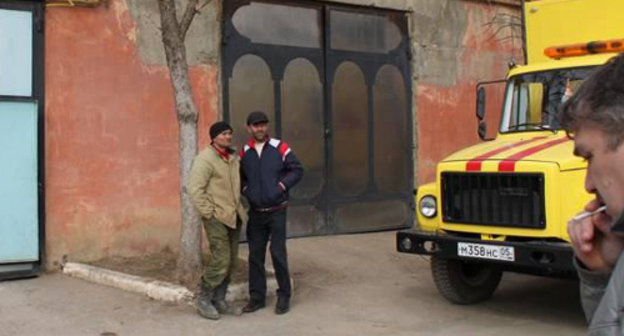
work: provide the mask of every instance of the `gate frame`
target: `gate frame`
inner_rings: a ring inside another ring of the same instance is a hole
[[[375,73],[371,65],[380,65],[377,70],[383,66],[383,59],[392,58],[397,61],[393,65],[399,67],[405,85],[406,101],[408,147],[412,149],[411,155],[407,158],[409,187],[403,192],[393,193],[405,197],[408,214],[406,225],[396,225],[395,229],[411,227],[415,218],[415,174],[414,141],[413,84],[411,77],[412,51],[410,45],[409,22],[409,11],[404,10],[339,3],[332,1],[298,0],[229,0],[222,8],[221,45],[221,69],[222,115],[225,122],[230,120],[230,100],[228,80],[232,75],[236,63],[242,55],[255,55],[261,57],[269,68],[274,87],[275,136],[281,139],[281,91],[277,90],[279,75],[283,76],[286,63],[282,60],[302,57],[310,61],[318,71],[323,90],[325,169],[326,184],[320,194],[307,200],[290,200],[293,206],[309,204],[319,207],[324,211],[325,228],[309,236],[333,234],[344,234],[356,232],[369,232],[394,229],[386,228],[350,231],[338,229],[334,219],[335,208],[331,204],[350,203],[355,199],[366,201],[398,198],[376,197],[374,185],[374,152],[370,147],[373,143],[368,141],[369,151],[368,163],[369,180],[365,192],[357,196],[340,196],[332,193],[333,177],[331,172],[333,153],[333,146],[330,138],[333,131],[332,117],[331,85],[337,68],[333,65],[349,59],[361,67],[369,93],[372,88],[368,81],[374,81]],[[321,48],[318,53],[309,53],[309,47],[276,46],[252,42],[231,44],[233,39],[247,39],[236,31],[231,19],[238,9],[253,2],[308,8],[314,8],[320,10]],[[331,35],[329,13],[333,10],[348,10],[354,13],[382,13],[389,14],[403,35],[399,47],[385,55],[368,52],[333,50],[329,47]],[[368,140],[374,135],[374,126],[372,123],[367,132]],[[372,95],[368,101],[369,112],[373,115]],[[332,64],[328,63],[329,55],[334,57]],[[272,48],[279,48],[286,53],[277,52]],[[404,16],[403,21],[399,21],[399,16]],[[400,67],[405,66],[405,72]]]

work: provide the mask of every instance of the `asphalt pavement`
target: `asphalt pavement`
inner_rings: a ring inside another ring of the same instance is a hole
[[[224,316],[219,322],[201,319],[190,306],[161,303],[142,296],[68,277],[58,273],[42,275],[38,278],[0,282],[0,335],[221,335],[261,336],[300,335],[477,335],[509,336],[516,335],[585,335],[586,324],[580,307],[577,282],[505,273],[500,287],[489,302],[471,306],[452,305],[439,295],[432,280],[427,258],[397,253],[394,244],[394,232],[378,233],[292,239],[288,241],[289,261],[295,284],[295,290],[290,313],[280,316],[273,314],[274,300],[265,309],[238,317]],[[241,253],[246,253],[246,245],[242,245]]]

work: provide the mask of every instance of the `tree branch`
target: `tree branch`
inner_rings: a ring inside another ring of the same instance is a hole
[[[185,12],[180,22],[180,31],[182,40],[184,40],[187,32],[196,14],[200,13],[201,9],[202,9],[213,1],[211,0],[206,0],[203,4],[199,4],[199,0],[189,0],[186,7]]]
[[[198,0],[189,0],[186,7],[184,14],[180,22],[180,30],[181,38],[184,40],[191,23],[193,20],[195,15],[198,11]]]
[[[198,13],[199,12],[205,7],[213,1],[211,0],[207,0],[203,3],[205,4],[200,5],[197,9]]]

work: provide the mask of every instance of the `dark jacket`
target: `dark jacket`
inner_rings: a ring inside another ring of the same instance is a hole
[[[271,138],[265,142],[260,157],[255,149],[255,143],[252,138],[242,149],[240,154],[241,160],[241,178],[242,192],[249,202],[253,209],[273,207],[281,204],[288,200],[288,191],[299,182],[303,175],[303,169],[301,164],[292,151],[286,143],[277,139]]]
[[[586,316],[590,323],[588,335],[593,336],[609,336],[624,335],[624,331],[622,327],[624,311],[624,253],[621,254],[613,271],[611,272],[602,272],[590,271],[580,265],[576,259],[574,260],[580,280],[581,286],[581,300]]]

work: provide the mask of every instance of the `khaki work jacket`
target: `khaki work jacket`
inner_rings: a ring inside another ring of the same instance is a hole
[[[189,194],[196,208],[204,221],[214,218],[231,228],[236,228],[237,222],[237,216],[241,219],[242,223],[246,223],[247,219],[247,212],[241,199],[240,188],[240,178],[239,157],[235,154],[230,154],[229,159],[222,158],[213,146],[209,146],[200,152],[194,160],[187,186]]]

